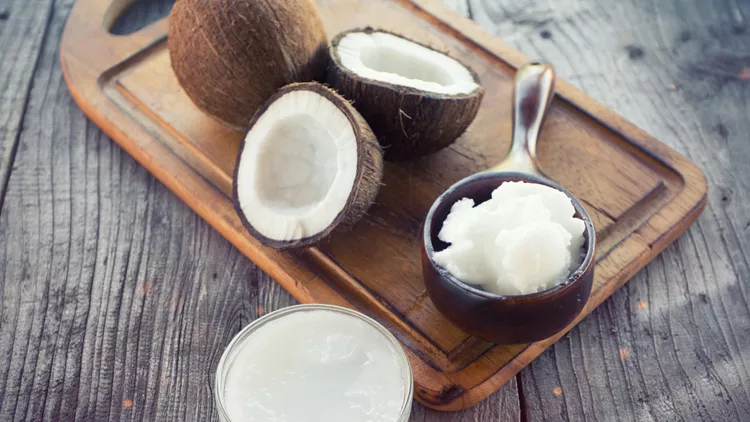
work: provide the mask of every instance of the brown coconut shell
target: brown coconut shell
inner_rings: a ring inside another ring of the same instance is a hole
[[[484,89],[479,83],[479,77],[472,69],[459,61],[472,75],[478,87],[473,92],[466,94],[448,95],[431,92],[362,77],[342,65],[337,49],[341,40],[350,33],[361,32],[368,34],[378,32],[390,34],[435,51],[431,46],[416,42],[393,32],[367,28],[346,31],[337,35],[331,42],[331,62],[329,66],[327,83],[345,97],[353,101],[354,105],[374,130],[383,148],[386,160],[400,160],[413,159],[433,153],[448,146],[464,133],[476,116],[484,94]]]
[[[266,246],[282,250],[314,246],[330,235],[334,231],[348,231],[364,216],[376,197],[382,182],[383,170],[383,154],[377,138],[366,121],[348,101],[332,90],[319,83],[311,83],[296,83],[288,85],[277,91],[271,98],[267,100],[255,114],[241,143],[233,179],[233,199],[235,209],[250,234]],[[352,190],[343,208],[326,229],[309,237],[295,240],[282,240],[270,238],[260,233],[247,219],[238,199],[238,175],[242,154],[246,144],[246,138],[264,112],[276,101],[286,94],[301,90],[310,91],[318,94],[329,100],[347,117],[353,128],[357,145],[357,170]]]
[[[178,0],[169,16],[168,45],[173,69],[184,90],[197,106],[205,112],[234,127],[244,129],[255,111],[279,88],[293,82],[323,80],[328,59],[327,36],[321,19],[314,5],[308,0]]]

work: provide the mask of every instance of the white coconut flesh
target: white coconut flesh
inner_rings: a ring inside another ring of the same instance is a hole
[[[353,32],[343,37],[336,48],[341,65],[358,75],[367,78],[396,85],[409,87],[424,91],[447,95],[469,94],[478,87],[471,72],[463,65],[451,57],[394,35],[381,32]]]
[[[344,208],[353,188],[357,171],[357,144],[355,132],[347,116],[330,100],[316,92],[297,90],[285,94],[269,106],[246,135],[245,146],[238,162],[237,185],[237,199],[247,221],[263,236],[278,241],[290,241],[308,238],[326,229]]]

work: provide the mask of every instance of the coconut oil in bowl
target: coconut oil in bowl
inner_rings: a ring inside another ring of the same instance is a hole
[[[513,98],[513,132],[510,152],[499,165],[487,171],[462,179],[436,199],[425,219],[422,250],[423,276],[427,290],[437,309],[458,327],[475,336],[497,344],[531,343],[558,334],[572,323],[585,307],[592,288],[595,266],[596,235],[593,223],[583,206],[572,194],[545,175],[536,159],[536,145],[543,121],[554,95],[555,70],[548,64],[532,62],[520,67],[516,74]]]

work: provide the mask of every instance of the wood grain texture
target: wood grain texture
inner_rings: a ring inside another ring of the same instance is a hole
[[[467,18],[471,18],[470,4],[468,0],[441,0],[443,4],[449,8],[456,13]]]
[[[511,0],[490,1],[470,0],[473,16],[481,25],[529,55],[555,62],[560,75],[697,162],[703,168],[711,185],[709,207],[695,226],[568,335],[531,364],[520,376],[527,420],[579,420],[581,414],[592,420],[748,420],[750,416],[750,364],[746,350],[750,344],[750,313],[748,309],[750,218],[750,145],[747,138],[750,128],[748,101],[750,94],[750,3],[743,1],[582,1],[536,0],[523,5]]]
[[[29,96],[30,84],[37,64],[43,41],[46,37],[52,10],[53,0],[30,0],[22,2],[0,2],[0,56],[3,62],[0,66],[0,135],[0,210],[3,205],[4,195],[15,154]]]
[[[7,203],[0,208],[0,420],[76,419],[81,420],[121,419],[206,420],[213,415],[209,386],[201,372],[216,359],[231,335],[259,313],[292,304],[290,296],[260,272],[82,116],[62,88],[54,51],[71,1],[58,1],[54,9],[38,7],[38,14],[13,25],[32,40],[31,23],[46,10],[54,10],[42,52],[41,43],[20,56],[29,70],[8,70],[19,62],[0,60],[0,74],[28,78],[27,89],[35,88],[0,115],[0,133],[7,134],[14,125],[1,119],[14,114],[25,120],[18,154]],[[711,202],[700,223],[563,340],[522,373],[523,413],[528,420],[647,420],[746,419],[747,363],[748,193],[750,150],[747,145],[747,83],[743,83],[741,68],[747,64],[747,3],[740,0],[643,1],[602,2],[607,11],[598,10],[597,1],[532,1],[532,16],[558,15],[558,21],[536,26],[514,1],[471,2],[473,16],[530,56],[541,55],[554,61],[561,75],[701,164],[711,182]],[[414,420],[500,421],[518,419],[517,401],[506,402],[504,392],[515,389],[511,382],[485,402],[461,413],[437,413],[415,405]],[[11,24],[15,9],[39,1],[0,1],[0,34]],[[159,281],[156,294],[139,296],[138,286],[148,286],[149,277]],[[521,18],[514,20],[502,10],[489,19],[490,3],[497,3]],[[200,335],[209,340],[207,350],[191,346]],[[673,47],[671,37],[688,40],[683,47]],[[630,347],[625,361],[618,360],[621,346]],[[46,56],[47,70],[30,62]],[[149,20],[156,15],[137,11]],[[55,130],[41,128],[53,121]],[[228,286],[232,296],[218,291]],[[227,332],[215,331],[226,322]],[[138,21],[124,33],[143,25]],[[168,239],[152,239],[152,232]]]
[[[488,94],[471,129],[451,147],[415,163],[390,164],[385,170],[384,187],[366,217],[350,232],[336,234],[319,246],[294,255],[265,248],[244,229],[228,196],[241,133],[222,128],[188,99],[174,76],[165,41],[165,19],[127,36],[114,37],[105,30],[125,0],[113,3],[94,0],[80,0],[72,10],[62,39],[61,64],[71,94],[86,115],[240,250],[302,302],[334,303],[357,308],[384,323],[405,345],[415,374],[415,399],[431,407],[449,411],[468,408],[495,391],[617,289],[689,226],[704,208],[706,187],[703,175],[694,164],[561,79],[540,144],[541,165],[550,176],[576,195],[598,222],[598,259],[593,292],[583,311],[565,330],[531,345],[489,345],[464,333],[439,313],[427,295],[421,275],[418,232],[427,211],[438,194],[463,176],[481,171],[502,158],[509,144],[511,113],[509,101],[515,69],[529,59],[434,0],[319,1],[321,15],[329,33],[370,25],[398,31],[415,40],[445,49],[478,71]]]

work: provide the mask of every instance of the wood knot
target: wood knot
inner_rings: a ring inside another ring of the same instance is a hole
[[[644,49],[640,46],[632,44],[625,46],[625,49],[628,54],[628,57],[632,60],[638,60],[644,57],[645,53]]]
[[[733,192],[730,188],[724,188],[722,189],[721,190],[721,201],[726,204],[730,203]]]
[[[729,133],[728,128],[722,123],[720,123],[716,125],[716,130],[723,140],[727,140],[729,135]]]

